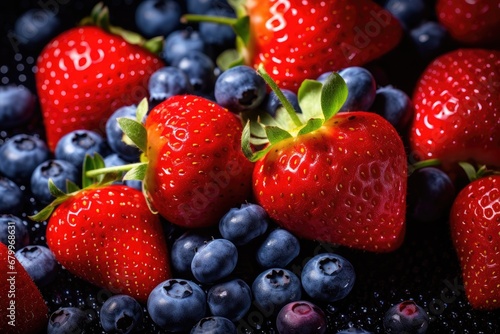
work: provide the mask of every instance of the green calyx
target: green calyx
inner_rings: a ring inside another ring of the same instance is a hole
[[[286,139],[296,137],[310,133],[320,128],[339,111],[347,98],[348,93],[346,83],[338,73],[333,72],[323,83],[313,80],[305,80],[299,88],[297,97],[302,113],[297,113],[276,84],[260,64],[258,72],[277,96],[283,106],[277,110],[275,118],[265,112],[242,115],[245,125],[242,135],[242,149],[246,157],[251,161],[257,161],[270,151],[273,145]],[[253,147],[266,146],[262,150],[253,151]]]
[[[100,2],[94,6],[89,16],[85,17],[80,21],[80,25],[88,25],[97,26],[109,33],[120,36],[126,41],[131,44],[140,46],[154,54],[158,54],[162,49],[164,40],[163,36],[154,37],[148,40],[143,37],[139,34],[110,24],[109,9],[101,2]]]

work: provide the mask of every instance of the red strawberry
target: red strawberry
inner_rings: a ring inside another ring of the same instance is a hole
[[[452,207],[450,218],[450,226],[452,239],[461,264],[464,285],[467,297],[472,307],[479,309],[493,309],[500,308],[500,253],[499,249],[500,241],[500,175],[493,175],[480,178],[467,185],[457,196]]]
[[[53,211],[48,221],[46,236],[48,245],[58,261],[70,272],[98,286],[109,290],[114,293],[128,294],[141,302],[145,303],[151,290],[157,285],[170,277],[169,264],[166,243],[159,217],[151,212],[141,192],[133,188],[119,185],[108,185],[106,186],[92,187],[62,196],[58,203],[62,201]]]
[[[260,1],[246,0],[236,11],[241,19],[232,24],[240,38],[238,45],[242,63],[256,68],[261,63],[267,68],[273,78],[281,88],[296,91],[304,79],[316,79],[320,74],[350,66],[363,65],[385,54],[397,45],[402,35],[402,30],[397,19],[371,0],[338,0],[316,1],[288,0],[266,0]],[[225,63],[231,58],[220,57]],[[187,15],[187,19],[197,19]]]
[[[496,166],[500,165],[500,52],[481,49],[459,49],[441,56],[431,63],[423,73],[416,87],[413,98],[415,109],[415,115],[410,130],[409,139],[412,153],[417,160],[424,160],[436,158],[445,163],[452,163],[460,161],[473,160],[477,163]]]
[[[44,299],[37,287],[21,264],[17,260],[13,251],[8,248],[5,244],[0,243],[0,263],[5,267],[0,270],[0,304],[1,310],[0,327],[3,333],[16,334],[34,334],[43,332],[47,325],[49,311]]]
[[[68,132],[82,128],[104,133],[106,119],[121,106],[135,104],[147,95],[147,86],[150,75],[164,65],[158,57],[141,46],[129,43],[123,37],[96,26],[80,26],[64,32],[49,43],[40,54],[37,63],[36,81],[49,148],[53,151],[59,139]],[[117,32],[116,28],[110,28],[112,32]],[[128,34],[122,33],[126,39]]]
[[[339,244],[355,248],[378,252],[393,251],[403,242],[405,228],[406,170],[406,157],[402,141],[395,129],[384,119],[375,113],[363,112],[336,113],[343,103],[347,94],[344,81],[336,74],[322,89],[320,83],[314,83],[320,90],[310,86],[311,82],[306,83],[304,91],[313,92],[311,101],[299,89],[299,99],[302,111],[308,118],[312,115],[312,120],[296,123],[289,133],[274,126],[265,126],[271,145],[264,150],[254,154],[251,159],[258,159],[253,173],[254,193],[257,201],[277,223],[301,237]],[[322,106],[322,119],[313,109]],[[315,101],[314,96],[322,96],[320,101]]]
[[[456,40],[460,42],[472,45],[500,45],[500,39],[497,32],[500,31],[500,4],[498,0],[477,0],[473,1],[467,0],[438,0],[436,4],[436,10],[438,19],[442,25],[446,27],[451,36]]]

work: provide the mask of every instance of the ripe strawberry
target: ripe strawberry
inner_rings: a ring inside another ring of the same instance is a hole
[[[415,113],[409,135],[409,141],[412,153],[417,160],[425,160],[435,158],[440,159],[444,164],[472,160],[480,164],[500,166],[500,51],[493,51],[482,49],[459,49],[441,56],[431,63],[423,73],[416,87],[413,98]]]
[[[82,26],[73,28],[54,38],[42,51],[37,61],[36,83],[42,111],[48,145],[53,151],[58,140],[65,134],[78,129],[86,129],[104,133],[106,119],[120,106],[135,104],[147,95],[147,85],[150,75],[156,70],[163,66],[163,62],[154,54],[141,46],[129,43],[130,33],[109,26],[108,18],[104,10],[96,23],[108,28],[96,26]],[[94,11],[98,11],[102,9],[98,7]],[[142,44],[147,43],[139,39]]]
[[[436,9],[437,17],[441,24],[446,27],[451,36],[457,41],[471,45],[500,45],[500,39],[497,32],[500,30],[500,6],[498,0],[477,0],[473,1],[467,0],[438,0],[436,4]]]
[[[0,327],[3,333],[18,334],[34,334],[43,332],[47,325],[49,310],[39,290],[29,275],[23,267],[17,260],[13,252],[4,244],[0,242],[0,263],[5,266],[0,272],[0,304],[2,316],[0,318]]]
[[[402,141],[395,129],[378,114],[366,112],[349,112],[335,114],[345,101],[347,87],[339,75],[335,74],[322,88],[319,82],[312,84],[320,88],[310,87],[311,80],[304,85],[304,91],[314,92],[311,96],[322,96],[321,101],[309,100],[299,89],[299,101],[303,113],[314,120],[297,123],[297,127],[289,132],[277,130],[275,126],[265,126],[271,144],[265,150],[256,153],[250,158],[257,160],[253,175],[255,199],[264,207],[272,219],[298,236],[376,252],[393,251],[403,242],[405,228],[406,170],[406,157]],[[323,110],[322,119],[313,109],[321,105]],[[244,132],[248,136],[248,126]]]
[[[493,309],[500,308],[500,255],[499,251],[500,237],[500,175],[490,175],[478,179],[470,183],[459,193],[454,202],[450,216],[450,226],[452,239],[460,262],[466,295],[472,307],[479,309]]]
[[[266,0],[262,1],[249,0],[245,1],[232,1],[242,3],[236,8],[239,18],[232,23],[239,38],[238,43],[240,59],[234,59],[235,52],[228,52],[221,58],[223,64],[233,61],[255,67],[262,63],[269,70],[270,74],[281,88],[291,90],[296,92],[303,80],[316,78],[323,73],[350,66],[363,65],[385,54],[397,45],[402,35],[402,30],[397,19],[371,0],[338,0],[316,1],[288,0]],[[202,20],[206,18],[186,14],[186,20]]]
[[[59,263],[72,273],[98,286],[109,290],[114,293],[121,293],[129,295],[144,303],[155,286],[170,277],[170,273],[166,242],[159,217],[151,212],[141,192],[131,187],[120,185],[102,185],[81,190],[59,197],[48,209],[41,212],[41,216],[33,218],[40,220],[50,214],[46,233],[47,243]]]

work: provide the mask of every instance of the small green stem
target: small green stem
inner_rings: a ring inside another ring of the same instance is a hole
[[[236,18],[217,16],[202,15],[194,14],[186,14],[181,17],[181,21],[182,23],[193,22],[208,22],[227,25],[230,26],[234,26],[237,22],[238,20]]]
[[[263,78],[276,95],[280,101],[290,117],[296,126],[298,127],[303,125],[301,121],[297,115],[296,111],[292,105],[284,95],[281,90],[273,79],[269,75],[264,68],[264,65],[260,64],[257,71]]]
[[[84,174],[88,177],[95,177],[104,174],[112,173],[117,172],[121,172],[128,171],[137,166],[144,164],[145,163],[141,162],[139,163],[127,164],[125,165],[110,167],[101,168],[88,171]]]
[[[411,165],[413,171],[426,167],[430,167],[437,166],[441,165],[441,161],[438,159],[429,159],[427,160],[423,160],[415,163]]]

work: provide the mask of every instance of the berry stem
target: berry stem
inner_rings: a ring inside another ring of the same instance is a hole
[[[181,17],[181,22],[183,23],[194,22],[208,22],[227,25],[230,26],[235,26],[238,20],[237,18],[234,18],[218,16],[201,15],[195,14],[186,14]]]
[[[138,163],[135,163],[118,166],[108,167],[90,170],[85,173],[86,176],[91,178],[94,177],[104,174],[119,172],[125,172],[130,170],[140,165],[145,164],[141,162]]]
[[[413,171],[426,167],[430,167],[437,166],[441,165],[441,161],[438,159],[429,159],[427,160],[423,160],[415,163],[411,166]]]

